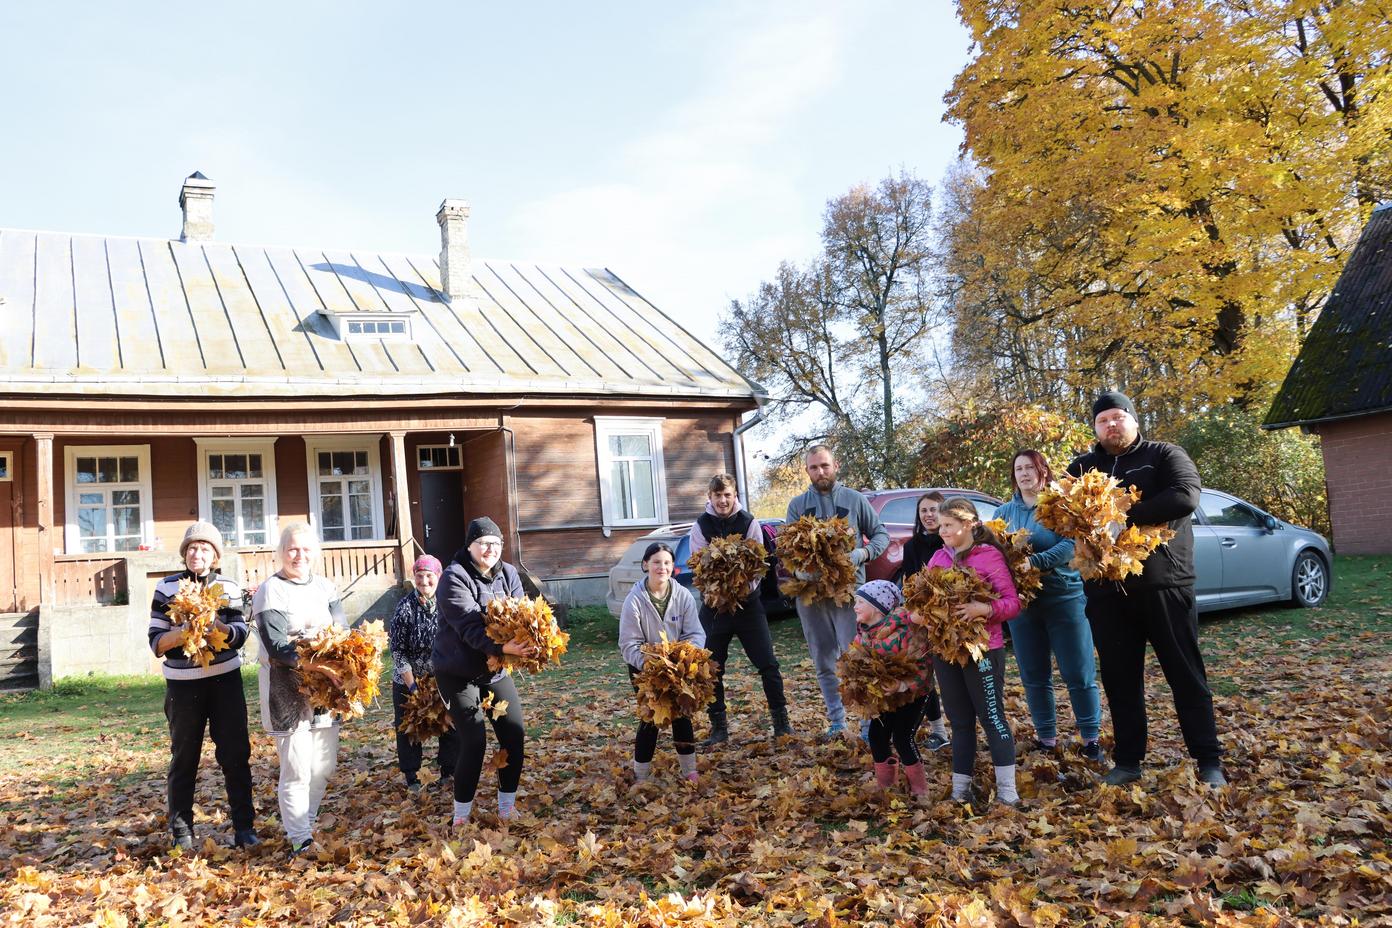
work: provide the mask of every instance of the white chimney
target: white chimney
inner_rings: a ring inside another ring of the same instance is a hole
[[[467,235],[467,225],[470,209],[467,200],[447,199],[442,202],[436,216],[441,232],[440,272],[442,292],[452,301],[470,293],[471,270],[470,253]]]
[[[179,203],[183,213],[183,220],[180,241],[208,241],[212,239],[214,230],[212,210],[215,185],[200,172],[196,172],[185,179],[179,199]]]

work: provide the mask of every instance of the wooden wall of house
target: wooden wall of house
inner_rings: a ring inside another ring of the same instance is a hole
[[[463,442],[463,458],[465,486],[463,519],[467,521],[484,516],[492,518],[502,530],[505,544],[511,550],[516,529],[513,521],[507,465],[507,453],[506,432],[492,431]],[[504,552],[505,559],[514,560],[516,552]]]
[[[34,455],[33,442],[16,437],[0,439],[0,450],[11,453],[11,480],[0,482],[0,612],[15,612],[26,611],[37,603],[37,579],[38,571],[36,530],[25,528],[25,522],[34,523],[34,489],[26,489],[25,482],[32,471],[32,462],[25,462],[27,443],[29,456]]]
[[[545,579],[605,575],[629,545],[652,529],[613,529],[607,538],[603,532],[593,414],[584,416],[520,415],[508,418],[516,437],[517,506],[521,535],[522,560],[529,569]],[[663,417],[663,454],[669,522],[690,521],[704,510],[707,482],[715,472],[734,470],[732,432],[738,417],[726,411],[674,416],[669,409],[624,410],[624,415]]]

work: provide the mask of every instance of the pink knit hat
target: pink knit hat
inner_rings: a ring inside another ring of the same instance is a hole
[[[413,574],[422,570],[431,572],[438,576],[442,574],[443,570],[441,563],[438,559],[430,555],[422,555],[413,563],[412,570]]]

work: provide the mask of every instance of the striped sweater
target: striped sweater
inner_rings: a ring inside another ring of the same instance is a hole
[[[163,655],[162,671],[167,680],[192,680],[212,677],[237,670],[241,665],[240,649],[248,637],[248,628],[243,611],[242,589],[237,583],[214,570],[200,580],[206,585],[221,585],[228,603],[219,610],[218,618],[229,628],[227,649],[218,652],[207,667],[202,667],[184,655],[182,647],[172,648]],[[186,579],[196,579],[190,571],[185,571],[165,577],[156,585],[152,600],[150,621],[147,630],[150,649],[158,656],[156,649],[158,640],[173,627],[168,617],[169,601],[177,594],[180,581]]]

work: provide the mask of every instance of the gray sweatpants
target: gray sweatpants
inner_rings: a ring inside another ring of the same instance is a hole
[[[837,661],[854,639],[857,629],[853,605],[840,606],[828,601],[818,601],[806,606],[799,600],[797,610],[815,670],[817,680],[826,707],[828,722],[845,724],[845,711],[839,691],[839,681],[836,670]]]
[[[979,662],[963,666],[934,657],[933,663],[943,706],[951,725],[953,773],[970,775],[973,771],[977,740],[976,730],[978,720],[985,734],[994,766],[1009,766],[1015,764],[1015,747],[1010,727],[1005,718],[1003,698],[1005,661],[1003,648],[994,648]]]

